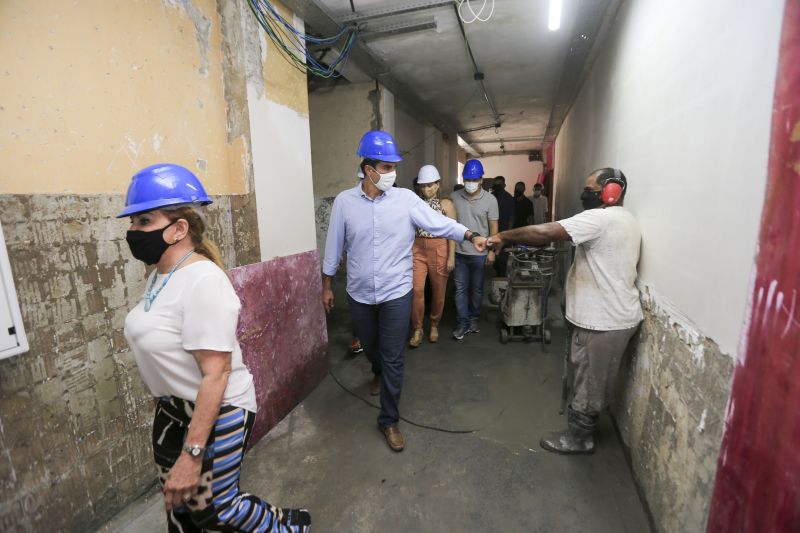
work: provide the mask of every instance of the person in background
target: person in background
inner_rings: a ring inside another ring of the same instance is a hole
[[[423,336],[423,323],[425,307],[425,289],[426,279],[430,279],[431,289],[431,307],[429,341],[434,344],[439,339],[438,326],[443,312],[446,287],[449,274],[455,269],[455,241],[435,236],[422,228],[418,228],[412,251],[413,255],[413,277],[412,332],[409,347],[416,348],[421,344]],[[427,164],[420,169],[417,180],[417,184],[420,195],[430,208],[452,219],[456,219],[456,211],[452,200],[439,198],[440,176],[435,166]]]
[[[548,198],[542,194],[543,188],[542,184],[538,183],[534,185],[533,196],[531,200],[532,204],[532,223],[533,225],[546,223],[549,219],[548,204]]]
[[[496,259],[493,251],[482,250],[458,244],[456,249],[455,282],[455,299],[458,323],[452,335],[455,340],[462,340],[467,333],[479,331],[479,323],[485,275],[485,266],[491,266]],[[472,159],[467,161],[462,172],[465,188],[454,193],[451,198],[455,206],[458,221],[468,227],[477,229],[478,234],[497,234],[499,213],[497,200],[490,194],[480,188],[484,172],[483,167],[479,160]]]
[[[347,252],[347,294],[355,329],[373,366],[373,385],[379,381],[381,407],[377,425],[391,450],[398,452],[404,450],[405,442],[398,427],[399,407],[404,371],[404,353],[411,316],[413,267],[412,250],[417,228],[422,228],[432,235],[460,241],[467,240],[475,245],[484,244],[486,239],[453,220],[433,210],[410,190],[394,187],[397,165],[402,159],[392,136],[384,131],[369,131],[361,139],[358,150],[365,179],[360,184],[337,195],[332,208],[323,264],[323,302],[326,312],[330,312],[335,302],[331,284],[343,251]]]
[[[131,224],[126,236],[133,257],[155,267],[147,278],[145,293],[125,319],[124,334],[134,355],[141,377],[156,401],[153,428],[153,450],[164,497],[169,532],[234,531],[308,532],[311,521],[307,510],[276,508],[259,498],[238,489],[242,461],[256,415],[257,407],[253,378],[244,364],[236,333],[240,302],[224,270],[218,247],[206,237],[201,207],[211,203],[200,181],[190,170],[175,164],[160,164],[146,167],[134,175],[127,192],[126,206],[117,218],[130,217]]]
[[[504,231],[511,228],[511,224],[514,217],[514,198],[506,190],[505,178],[502,176],[498,176],[493,179],[492,193],[497,201],[499,213],[498,224],[499,231]]]
[[[519,181],[515,184],[514,193],[514,214],[512,227],[516,228],[526,226],[531,223],[531,219],[533,212],[533,203],[525,195],[525,182]]]
[[[590,454],[596,450],[593,437],[599,414],[605,406],[616,379],[625,349],[643,319],[640,297],[636,283],[641,237],[640,226],[632,214],[622,206],[627,189],[627,179],[619,169],[603,168],[592,172],[585,181],[581,200],[585,210],[575,216],[555,222],[513,229],[490,238],[488,244],[495,247],[517,243],[541,246],[553,241],[569,241],[576,247],[575,258],[566,280],[566,318],[573,325],[569,358],[574,370],[573,395],[567,413],[567,430],[555,432],[541,439],[540,444],[545,450],[561,454]]]
[[[515,203],[514,199],[506,190],[506,185],[504,176],[496,176],[493,183],[492,192],[497,201],[499,213],[498,226],[498,231],[504,231],[511,228],[515,213]],[[507,251],[501,251],[497,256],[494,265],[495,273],[497,277],[505,278],[506,274],[508,255]]]

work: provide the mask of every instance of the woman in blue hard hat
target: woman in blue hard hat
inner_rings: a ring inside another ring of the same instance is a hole
[[[127,195],[126,206],[117,218],[130,216],[131,226],[125,237],[135,258],[155,267],[147,279],[145,293],[126,318],[124,332],[135,357],[142,379],[156,399],[153,439],[154,457],[159,471],[168,519],[168,532],[214,530],[235,531],[308,532],[311,518],[305,510],[281,510],[256,497],[239,491],[238,482],[243,454],[253,425],[257,408],[252,376],[244,364],[236,335],[240,302],[224,271],[218,247],[204,235],[205,225],[199,207],[212,203],[198,178],[186,168],[171,163],[149,166],[133,176]]]
[[[418,228],[412,250],[413,256],[413,274],[412,335],[408,345],[414,349],[421,344],[423,337],[423,323],[425,307],[425,287],[426,279],[430,279],[432,293],[431,304],[429,342],[436,343],[439,337],[438,325],[443,313],[447,280],[455,265],[455,241],[434,236],[422,228]],[[439,199],[440,174],[434,165],[425,165],[420,169],[417,180],[420,195],[430,208],[453,219],[457,216],[453,202],[447,198]]]

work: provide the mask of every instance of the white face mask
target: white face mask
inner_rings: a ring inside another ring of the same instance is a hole
[[[370,179],[375,186],[380,190],[384,192],[390,189],[394,185],[396,178],[396,171],[394,171],[384,174],[380,174],[379,181],[376,183]]]
[[[480,184],[480,182],[476,180],[477,181],[465,181],[464,185],[467,193],[472,194],[479,190]]]

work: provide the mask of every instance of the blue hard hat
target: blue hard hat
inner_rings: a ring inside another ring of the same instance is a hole
[[[476,159],[471,159],[466,162],[462,172],[462,176],[464,179],[471,180],[480,179],[484,174],[484,170],[482,165],[480,161]]]
[[[389,133],[378,130],[373,130],[364,134],[359,144],[357,155],[360,157],[386,162],[399,162],[403,160],[399,153],[393,137]]]
[[[141,170],[134,175],[129,186],[126,199],[126,207],[116,218],[120,218],[167,206],[188,203],[197,203],[204,205],[212,203],[199,179],[188,169],[180,165],[164,163],[149,166]]]

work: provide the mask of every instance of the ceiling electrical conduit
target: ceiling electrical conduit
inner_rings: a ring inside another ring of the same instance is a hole
[[[484,80],[484,76],[477,64],[466,35],[464,25],[461,18],[458,5],[454,3],[453,7],[455,11],[458,22],[458,24],[474,69],[474,78],[479,84],[483,94],[483,97],[491,109],[495,122],[493,127],[496,129],[500,127],[502,123],[496,108],[488,93]]]

